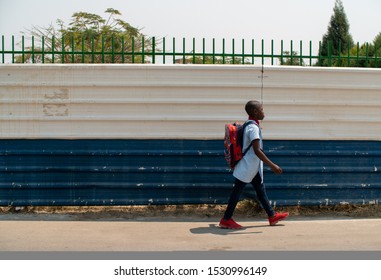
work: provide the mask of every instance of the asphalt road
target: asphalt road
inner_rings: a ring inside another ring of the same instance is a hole
[[[111,251],[115,252],[124,251],[147,251],[151,252],[170,251],[202,251],[206,252],[227,251],[344,251],[381,251],[381,219],[319,218],[295,218],[291,217],[275,226],[269,227],[267,220],[242,220],[238,221],[246,228],[239,230],[219,229],[218,220],[210,218],[201,219],[184,217],[152,218],[137,218],[133,220],[115,219],[80,220],[74,216],[58,214],[41,215],[33,214],[0,214],[0,252],[33,251],[49,252],[54,251],[88,251],[92,252]]]

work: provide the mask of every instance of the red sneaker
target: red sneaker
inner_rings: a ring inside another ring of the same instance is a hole
[[[240,229],[244,228],[242,226],[238,224],[232,219],[225,220],[223,217],[220,221],[219,226],[220,227],[226,229]]]
[[[276,225],[279,221],[283,220],[289,216],[289,213],[287,212],[283,213],[276,213],[273,217],[269,217],[268,219],[270,224],[270,226],[272,226]]]

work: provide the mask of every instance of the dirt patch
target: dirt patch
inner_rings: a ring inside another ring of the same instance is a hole
[[[80,218],[90,219],[111,218],[115,218],[132,219],[140,217],[179,217],[218,218],[222,216],[226,208],[226,205],[211,205],[203,204],[201,205],[159,205],[137,206],[42,206],[12,207],[0,207],[0,213],[22,213],[45,214],[65,214],[74,215]],[[381,218],[381,207],[376,204],[374,205],[345,205],[323,206],[302,206],[276,207],[275,211],[289,211],[291,216],[308,217],[334,217]],[[247,218],[252,217],[264,217],[265,213],[261,207],[255,202],[250,200],[245,200],[238,203],[235,213],[235,217]]]

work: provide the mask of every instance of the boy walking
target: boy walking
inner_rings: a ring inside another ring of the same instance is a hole
[[[253,100],[246,103],[245,109],[249,118],[248,122],[250,122],[246,127],[243,133],[243,150],[247,149],[251,144],[252,148],[245,155],[237,164],[234,169],[233,175],[235,178],[234,186],[228,202],[227,208],[223,217],[220,221],[219,227],[223,228],[232,229],[241,229],[242,227],[233,220],[232,217],[240,196],[246,184],[251,183],[255,190],[259,201],[266,212],[267,213],[270,226],[274,225],[287,217],[290,213],[278,213],[274,211],[270,204],[263,181],[263,163],[267,164],[275,174],[282,174],[282,169],[270,160],[263,151],[261,129],[259,125],[259,120],[263,120],[265,116],[262,104],[257,101]]]

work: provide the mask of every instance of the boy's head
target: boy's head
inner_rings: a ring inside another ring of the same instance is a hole
[[[252,101],[248,101],[245,106],[245,110],[249,116],[250,117],[255,118],[253,119],[263,120],[265,116],[264,114],[262,102],[261,104],[260,102],[255,100],[250,100]]]

